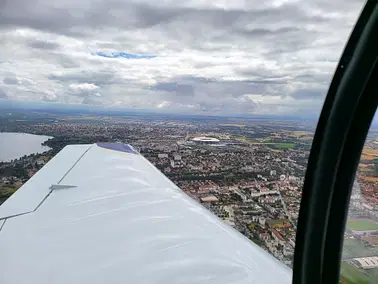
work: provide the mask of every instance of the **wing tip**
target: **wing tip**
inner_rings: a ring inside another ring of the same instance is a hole
[[[106,149],[115,151],[122,152],[139,155],[139,152],[132,147],[131,145],[118,142],[99,142],[94,144],[98,146],[98,147]]]

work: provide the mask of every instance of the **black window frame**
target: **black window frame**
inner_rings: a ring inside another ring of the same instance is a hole
[[[298,221],[293,270],[293,283],[309,284],[334,283],[339,283],[341,257],[350,196],[363,146],[378,104],[378,7],[377,0],[368,0],[351,34],[337,67],[326,98],[318,123],[313,142],[307,167]]]

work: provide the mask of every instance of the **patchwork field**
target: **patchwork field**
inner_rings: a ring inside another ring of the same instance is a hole
[[[279,149],[290,149],[294,148],[295,144],[293,143],[264,143],[269,147],[271,147]]]
[[[370,230],[378,230],[378,224],[372,220],[364,219],[352,219],[347,221],[347,228],[351,230],[361,231]]]
[[[225,124],[218,124],[219,126],[232,127],[237,127],[241,128],[247,126],[243,124],[237,124],[227,123]]]
[[[20,186],[21,185],[0,185],[0,198],[7,198],[11,196]]]
[[[370,282],[370,277],[365,274],[364,272],[345,262],[342,262],[341,265],[340,275],[340,279],[346,284],[364,284],[372,283],[374,282]]]
[[[370,177],[366,176],[361,176],[361,178],[367,181],[372,182],[378,182],[378,177],[374,177],[368,176]]]
[[[288,133],[286,131],[286,134],[290,137],[297,138],[295,139],[305,141],[308,140],[312,140],[314,135],[314,133],[309,131],[295,131]]]
[[[377,158],[377,156],[365,154],[362,154],[360,159],[361,161],[366,160],[364,161],[369,161],[373,160]]]
[[[354,239],[345,239],[344,242],[342,258],[344,259],[348,259],[360,257],[374,256],[378,256],[378,248],[376,248],[368,246],[362,241]]]
[[[374,149],[365,147],[362,152],[361,159],[362,160],[373,160],[378,158],[378,149]]]

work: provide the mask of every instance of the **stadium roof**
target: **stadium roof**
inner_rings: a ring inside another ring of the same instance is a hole
[[[202,136],[200,137],[196,137],[192,139],[192,141],[203,142],[219,142],[219,139],[211,137],[206,137]]]

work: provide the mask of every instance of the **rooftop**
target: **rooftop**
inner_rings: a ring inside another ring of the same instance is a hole
[[[211,137],[199,136],[201,137],[196,137],[192,139],[192,141],[199,142],[219,142],[220,140],[216,138]]]

